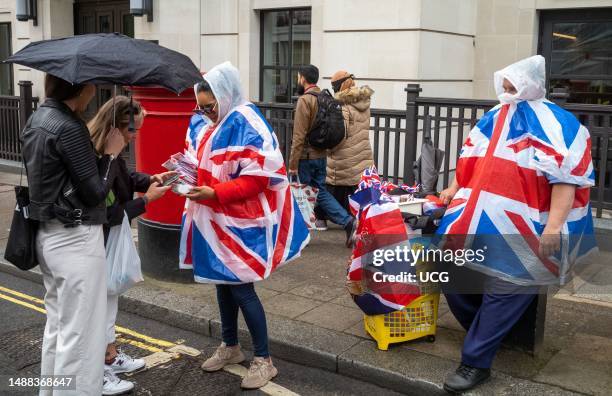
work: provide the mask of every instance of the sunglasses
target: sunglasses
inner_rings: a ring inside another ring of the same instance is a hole
[[[208,115],[212,114],[217,106],[218,102],[216,100],[215,103],[203,106],[201,106],[198,104],[196,104],[196,108],[192,112],[199,115]]]
[[[351,75],[345,77],[338,80],[334,81],[331,83],[333,91],[336,93],[339,91],[342,85],[346,80],[351,79],[355,79],[355,77],[352,73]]]

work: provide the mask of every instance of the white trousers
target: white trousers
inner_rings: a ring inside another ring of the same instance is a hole
[[[45,303],[47,318],[42,347],[41,375],[76,375],[76,391],[59,391],[41,390],[39,395],[100,395],[102,391],[104,357],[106,346],[105,338],[106,296],[106,262],[102,225],[67,228],[56,220],[41,224],[37,237],[37,252],[46,290]]]
[[[107,297],[106,325],[106,343],[109,344],[114,343],[116,339],[115,332],[115,324],[118,311],[118,295],[112,295],[108,294]]]

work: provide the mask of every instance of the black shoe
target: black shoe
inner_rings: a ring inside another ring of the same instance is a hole
[[[444,388],[447,392],[454,393],[458,393],[470,390],[490,377],[490,369],[484,369],[472,367],[462,363],[455,372],[448,376],[444,384]]]
[[[354,244],[354,236],[356,229],[356,221],[354,218],[350,218],[352,219],[345,225],[344,229],[346,233],[346,242],[345,244],[347,248],[352,248]]]

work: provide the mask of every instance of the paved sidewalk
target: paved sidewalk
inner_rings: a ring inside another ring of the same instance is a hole
[[[464,332],[453,317],[443,299],[440,308],[436,343],[417,341],[392,346],[388,351],[380,351],[363,329],[363,317],[344,288],[345,267],[350,251],[343,247],[344,232],[338,229],[313,234],[312,241],[300,259],[283,267],[269,279],[256,286],[267,312],[271,349],[273,356],[363,379],[407,394],[439,394],[445,375],[457,366]],[[476,395],[576,394],[609,395],[612,390],[612,285],[612,252],[603,252],[599,257],[594,258],[575,285],[550,296],[548,301],[545,336],[542,351],[536,358],[515,350],[502,349],[494,364],[493,379],[471,393]],[[121,300],[122,309],[207,335],[220,338],[220,320],[213,286],[171,282],[147,276],[144,282],[126,293]],[[0,251],[4,246],[14,202],[12,188],[6,185],[15,182],[15,177],[0,174]],[[244,345],[250,347],[246,326],[241,318],[241,338]],[[11,270],[5,264],[0,270]],[[36,273],[24,274],[36,278]]]

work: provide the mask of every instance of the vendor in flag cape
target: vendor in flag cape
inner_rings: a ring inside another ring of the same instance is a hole
[[[572,265],[587,253],[595,249],[589,191],[594,182],[590,134],[574,116],[545,98],[545,59],[539,55],[522,60],[495,73],[494,84],[501,103],[486,113],[472,130],[464,144],[457,165],[456,176],[450,187],[441,193],[442,200],[449,204],[438,230],[453,247],[487,248],[483,261],[466,264],[471,274],[462,285],[470,284],[478,278],[484,280],[479,294],[458,294],[452,282],[445,291],[450,309],[467,332],[463,347],[461,363],[458,369],[448,377],[444,385],[451,393],[469,390],[490,376],[490,367],[501,342],[532,302],[540,286],[563,283]]]
[[[274,132],[256,106],[244,99],[237,69],[228,62],[212,68],[196,87],[197,107],[212,123],[201,138],[197,151],[198,164],[198,186],[185,195],[191,200],[187,215],[191,220],[190,250],[196,282],[217,284],[217,296],[222,324],[222,343],[211,357],[203,363],[202,369],[210,372],[222,369],[225,365],[241,363],[245,358],[238,343],[238,310],[242,311],[253,341],[254,359],[242,383],[243,388],[252,389],[262,387],[278,373],[269,356],[266,320],[263,307],[255,291],[253,282],[265,279],[277,268],[298,256],[309,240],[309,233],[290,191],[283,158]]]

